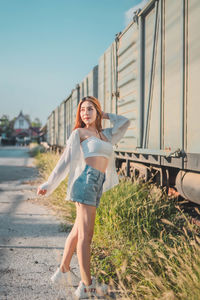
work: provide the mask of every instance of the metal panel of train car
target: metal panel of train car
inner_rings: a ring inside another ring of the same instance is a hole
[[[51,117],[52,115],[51,121],[52,119],[51,124],[51,131],[52,129],[51,138],[51,145],[55,144],[54,143],[55,135],[55,111],[53,111]]]
[[[92,71],[88,74],[86,81],[86,91],[87,91],[85,96],[88,95],[93,96],[97,98],[98,98],[98,66],[95,66]]]
[[[144,148],[155,149],[160,149],[160,88],[159,84],[160,80],[159,76],[160,64],[160,25],[160,17],[158,14],[158,7],[153,6],[146,16],[145,16],[143,21],[144,27],[144,91],[144,121],[143,146]]]
[[[54,119],[55,117],[54,129],[55,127],[54,132],[54,145],[59,145],[59,105],[54,111],[55,114]]]
[[[164,9],[165,11],[165,22],[164,31],[165,47],[164,54],[165,52],[164,61],[164,87],[163,91],[164,101],[164,149],[169,149],[175,150],[178,148],[182,149],[181,134],[181,112],[183,104],[182,101],[182,90],[183,86],[182,77],[182,45],[182,10],[182,0],[170,1],[172,0],[166,0]]]
[[[91,92],[93,93],[92,95],[97,98],[98,98],[98,65],[94,67],[93,70],[93,87]]]
[[[65,101],[63,101],[60,106],[59,109],[59,143],[58,145],[63,147],[65,144],[66,127],[66,121],[65,116],[66,118],[65,109]]]
[[[83,98],[85,93],[84,88],[84,82],[83,80],[80,84],[80,98]]]
[[[72,97],[71,101],[72,109],[71,113],[72,111],[71,124],[71,128],[72,130],[75,125],[75,123],[77,108],[79,100],[79,91],[78,86],[76,89],[72,90]]]
[[[50,144],[51,136],[50,138],[51,129],[50,123],[51,124],[50,120],[51,122],[50,115],[47,120],[47,143]]]
[[[80,84],[80,98],[82,98],[88,95],[88,84],[87,75]]]
[[[102,109],[103,111],[104,109],[104,55],[102,55],[99,59],[98,76],[98,99],[100,102]]]
[[[199,140],[200,126],[199,118],[200,110],[200,102],[198,98],[200,94],[200,85],[199,81],[200,67],[200,14],[200,5],[199,0],[189,0],[188,3],[188,15],[186,6],[186,15],[185,19],[186,27],[186,31],[188,40],[186,40],[186,44],[188,47],[187,51],[188,59],[188,69],[186,75],[187,82],[188,86],[186,90],[187,90],[187,104],[186,108],[187,126],[187,132],[186,149],[188,153],[200,153],[200,138]]]
[[[101,104],[102,110],[106,112],[111,112],[116,113],[116,95],[115,97],[116,91],[116,43],[114,42],[105,52],[100,58],[99,60],[98,79],[98,98]],[[108,120],[104,120],[103,123],[103,127],[105,127],[110,126],[110,125]]]
[[[98,99],[101,105],[103,111],[104,109],[104,55],[102,55],[99,59],[98,76]]]
[[[83,80],[80,84],[80,97],[82,98],[89,95],[98,98],[98,65],[94,67],[90,72]]]
[[[55,137],[54,139],[55,133],[55,111],[53,111],[50,116],[50,145],[54,145],[54,143]]]
[[[65,116],[66,122],[66,129],[65,144],[66,142],[66,141],[69,137],[71,133],[72,129],[72,95],[71,95],[66,99],[65,104],[66,108],[65,110],[66,118]]]
[[[92,96],[93,96],[93,70],[87,75],[86,82],[86,92],[87,90],[86,94]]]
[[[183,85],[182,78],[183,71],[182,56],[183,41],[182,40],[182,0],[173,1],[166,0],[152,2],[147,11],[142,15],[143,21],[144,47],[144,90],[143,141],[142,146],[146,149],[153,149],[154,151],[165,150],[174,151],[182,148],[182,132],[181,128],[183,103],[182,94]]]
[[[137,146],[138,128],[138,112],[139,100],[138,85],[139,81],[138,76],[138,32],[139,32],[137,23],[131,23],[122,33],[119,37],[118,46],[117,45],[118,64],[117,68],[118,76],[118,84],[119,98],[117,102],[117,113],[124,116],[128,118],[131,122],[130,126],[125,135],[118,144],[118,148],[123,150],[130,151],[134,150]]]

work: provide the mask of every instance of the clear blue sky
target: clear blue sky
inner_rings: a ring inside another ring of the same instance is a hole
[[[0,0],[0,118],[3,114],[7,114],[11,119],[19,114],[20,110],[25,114],[29,114],[32,120],[37,117],[45,124],[48,117],[53,110],[69,95],[71,91],[91,70],[98,63],[98,59],[113,41],[116,33],[123,30],[126,25],[126,11],[142,2],[141,0],[26,0]]]

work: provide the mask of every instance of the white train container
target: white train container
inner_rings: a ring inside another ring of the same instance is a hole
[[[98,66],[99,65],[95,66],[83,80],[80,84],[80,99],[89,95],[98,98]]]
[[[160,182],[170,186],[175,186],[182,195],[195,202],[200,203],[200,142],[198,138],[200,130],[200,124],[198,120],[200,105],[198,98],[200,87],[198,80],[200,73],[200,25],[200,2],[196,0],[178,0],[174,1],[168,0],[151,0],[146,6],[135,18],[134,22],[129,25],[119,37],[118,48],[118,86],[119,90],[118,107],[119,108],[120,100],[124,98],[122,89],[135,95],[135,102],[131,103],[130,110],[125,108],[129,100],[125,98],[122,109],[117,110],[121,114],[130,111],[133,127],[129,128],[128,139],[124,141],[124,152],[118,152],[118,158],[123,156],[128,161],[139,162],[148,167],[154,168],[158,173]],[[129,74],[121,64],[125,76],[121,78],[121,70],[120,66],[121,54],[131,51],[127,56],[127,64],[130,68],[133,54],[138,62]],[[123,46],[120,53],[121,39],[127,34],[124,44],[134,39],[134,48],[126,47],[127,51],[123,52]],[[128,174],[130,164],[126,167]],[[131,85],[128,89],[126,82]]]

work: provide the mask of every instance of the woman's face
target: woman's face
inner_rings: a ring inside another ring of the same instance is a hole
[[[82,120],[86,125],[87,126],[91,125],[96,122],[97,113],[96,109],[93,103],[89,101],[88,102],[87,100],[83,102],[80,109],[80,116]]]

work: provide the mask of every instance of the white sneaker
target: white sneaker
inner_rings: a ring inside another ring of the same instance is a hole
[[[103,296],[107,293],[108,289],[108,286],[105,284],[97,284],[95,278],[92,278],[92,284],[90,286],[86,286],[81,280],[79,284],[79,285],[75,292],[75,296],[79,298],[80,299],[88,298],[94,296]]]
[[[59,269],[61,268],[57,268],[57,269],[51,278],[51,280],[55,285],[55,283],[64,285],[68,284],[66,285],[73,285],[71,286],[75,285],[74,282],[76,282],[76,284],[79,279],[77,275],[71,270],[68,271],[64,273]]]

